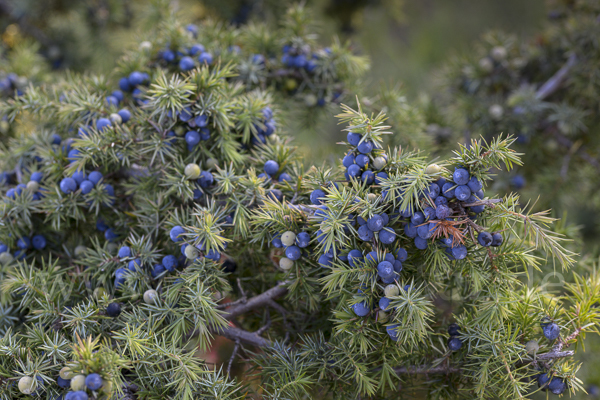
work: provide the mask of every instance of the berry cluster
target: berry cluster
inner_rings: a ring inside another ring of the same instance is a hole
[[[458,337],[459,333],[459,329],[460,329],[458,325],[454,323],[455,324],[451,324],[448,328],[448,333],[450,336],[448,340],[448,348],[452,351],[457,351],[461,348],[463,343],[461,339]]]
[[[469,171],[463,168],[456,168],[453,174],[453,181],[448,181],[442,177],[430,185],[426,194],[427,200],[427,205],[421,212],[413,209],[398,210],[402,218],[410,218],[410,222],[405,225],[404,231],[407,236],[413,238],[416,248],[423,250],[428,247],[428,240],[433,238],[436,231],[442,224],[450,226],[461,221],[465,214],[470,218],[484,211],[486,205],[478,204],[484,197],[483,186],[477,177],[470,175]],[[451,260],[461,260],[467,257],[467,247],[458,240],[454,239],[453,235],[448,235],[440,239],[440,244],[445,247],[445,251]],[[502,244],[503,239],[501,234],[482,231],[478,236],[478,243],[485,247],[492,245],[496,247]],[[458,213],[460,217],[453,216]]]
[[[320,58],[331,54],[331,50],[327,48],[318,53],[311,53],[310,47],[304,46],[300,47],[296,46],[285,45],[283,48],[283,54],[281,58],[281,61],[284,66],[291,68],[302,69],[309,73],[311,73],[315,71],[317,67],[317,62]]]
[[[269,160],[265,162],[263,170],[265,171],[257,176],[260,178],[264,178],[267,181],[282,182],[287,181],[291,181],[290,175],[284,172],[279,173],[280,169],[279,163],[273,160]]]
[[[291,231],[287,231],[277,235],[272,239],[271,244],[276,248],[284,248],[285,257],[281,257],[279,264],[280,268],[287,271],[293,267],[295,261],[299,260],[302,255],[302,250],[308,246],[310,242],[310,235],[306,232],[302,231],[297,234]]]
[[[101,232],[103,232],[106,240],[110,242],[112,242],[116,240],[119,236],[114,230],[114,229],[109,227],[102,219],[98,219],[96,222],[96,229]]]
[[[58,386],[62,388],[68,388],[72,389],[64,395],[64,400],[86,400],[89,398],[96,398],[97,393],[101,391],[105,393],[110,393],[112,388],[112,384],[109,380],[104,380],[99,373],[91,373],[86,375],[73,373],[68,367],[65,367],[60,370],[57,380]],[[88,391],[93,393],[88,395]]]
[[[254,125],[256,131],[256,135],[252,137],[252,143],[255,144],[266,143],[267,137],[271,136],[275,132],[276,126],[276,122],[273,118],[273,112],[270,107],[265,107],[262,111],[263,119],[259,123]]]
[[[204,195],[203,189],[205,190],[212,186],[214,182],[214,177],[212,173],[208,171],[202,171],[198,165],[194,163],[191,163],[185,166],[184,173],[185,177],[189,180],[195,181],[196,187],[193,191],[193,196],[194,200],[200,200]]]
[[[342,164],[346,169],[345,176],[348,181],[352,179],[360,179],[369,185],[374,183],[379,184],[382,179],[388,179],[387,173],[381,170],[387,165],[387,156],[382,152],[377,149],[373,141],[364,138],[359,133],[349,132],[347,136],[347,140],[350,145],[355,147],[351,151],[347,153],[343,159]],[[372,170],[379,171],[376,175]]]
[[[38,171],[32,173],[29,182],[26,184],[19,184],[14,188],[9,189],[6,193],[6,197],[13,199],[22,194],[24,190],[25,190],[32,194],[33,200],[40,200],[43,196],[43,191],[40,187],[40,184],[43,178],[43,174]],[[9,183],[9,177],[7,173],[3,173],[0,177],[0,183],[4,182],[5,183]]]
[[[42,234],[37,234],[30,238],[26,236],[20,237],[16,242],[17,249],[12,255],[10,252],[10,248],[4,243],[0,242],[0,265],[8,264],[13,261],[13,259],[21,260],[25,257],[27,250],[32,248],[36,250],[42,250],[46,247],[47,243],[46,239]]]
[[[159,54],[160,58],[167,64],[177,64],[180,70],[185,72],[194,68],[197,61],[200,65],[204,64],[211,65],[213,62],[213,55],[205,50],[205,47],[201,44],[195,44],[187,48],[182,48],[177,50],[173,50],[169,48],[162,50]]]
[[[137,71],[132,71],[128,77],[124,77],[119,80],[119,87],[121,91],[126,92],[131,92],[133,97],[137,99],[138,103],[143,103],[146,101],[142,99],[143,93],[141,87],[149,82],[150,79],[149,74]]]
[[[89,194],[96,186],[100,184],[103,179],[103,175],[98,171],[93,171],[88,174],[81,171],[76,171],[69,177],[63,178],[60,182],[59,187],[63,193],[68,194],[75,192],[79,189],[82,194]],[[111,184],[103,183],[100,187],[102,191],[112,198],[114,197],[114,189]],[[113,199],[110,204],[114,203],[114,199]]]
[[[19,76],[15,73],[8,73],[5,77],[0,79],[0,93],[10,95],[14,94],[17,96],[23,95],[28,83],[28,78]]]
[[[201,242],[197,245],[191,245],[187,243],[181,243],[181,252],[187,259],[192,260],[202,257],[202,256],[215,262],[218,262],[221,258],[221,253],[214,249],[207,250],[205,244]],[[183,238],[181,236],[185,234],[185,229],[181,226],[178,225],[173,227],[170,231],[170,237],[173,242],[178,243],[183,242]],[[227,244],[223,244],[223,248],[225,248]]]

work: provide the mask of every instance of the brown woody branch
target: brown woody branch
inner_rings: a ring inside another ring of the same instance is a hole
[[[225,319],[230,320],[239,315],[244,314],[251,310],[263,307],[268,306],[270,301],[283,295],[287,294],[288,290],[286,286],[290,282],[281,282],[281,283],[259,295],[253,297],[249,299],[244,303],[233,305],[226,310],[226,314],[223,315]]]
[[[398,367],[393,370],[398,374],[409,374],[413,375],[424,374],[448,374],[457,373],[461,372],[461,369],[457,367],[439,366],[431,367],[433,366],[412,366],[408,367]]]
[[[570,70],[576,63],[577,59],[574,53],[568,59],[565,65],[558,71],[547,81],[540,87],[536,93],[536,99],[541,100],[545,99],[559,89],[567,77]]]

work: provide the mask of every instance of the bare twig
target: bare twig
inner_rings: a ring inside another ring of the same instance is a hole
[[[227,371],[227,375],[230,376],[230,372],[233,361],[235,358],[239,349],[240,345],[240,339],[236,340],[234,348],[228,364]]]
[[[281,282],[276,286],[259,295],[252,297],[242,304],[238,304],[228,309],[226,314],[224,314],[225,319],[230,320],[237,316],[245,313],[253,309],[263,307],[268,305],[269,301],[286,294],[288,290],[286,286],[290,282]]]
[[[261,337],[254,332],[249,332],[245,330],[231,326],[220,328],[214,328],[210,331],[218,335],[223,336],[231,340],[252,345],[259,347],[271,347],[273,343],[269,340]]]
[[[502,199],[484,199],[486,200],[482,200],[471,203],[461,205],[464,207],[472,207],[481,205],[492,206],[496,203],[498,203],[502,202]]]
[[[559,70],[547,81],[540,87],[536,93],[536,99],[541,100],[545,99],[556,91],[562,84],[566,78],[571,68],[576,64],[577,60],[575,54],[572,54],[568,59],[565,65]]]
[[[600,171],[600,163],[597,159],[592,156],[585,150],[584,146],[579,146],[575,152],[577,154],[583,159]],[[553,129],[552,132],[553,135],[559,144],[569,149],[573,148],[574,144],[571,140],[559,133],[557,129]]]
[[[460,368],[456,367],[440,366],[430,367],[432,366],[412,366],[408,367],[398,367],[393,370],[398,374],[409,374],[413,375],[424,374],[448,374],[457,373],[461,372]]]

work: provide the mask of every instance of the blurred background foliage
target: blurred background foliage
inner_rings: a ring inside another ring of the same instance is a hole
[[[579,1],[509,0],[372,0],[307,0],[305,4],[312,10],[319,44],[327,47],[335,36],[342,43],[349,42],[354,52],[371,58],[370,69],[356,84],[360,102],[366,109],[376,112],[383,110],[389,115],[397,139],[389,145],[417,148],[441,156],[456,148],[455,143],[480,134],[487,136],[499,133],[520,134],[518,125],[476,124],[477,119],[458,119],[483,106],[489,114],[489,107],[497,102],[505,108],[515,104],[514,91],[519,88],[519,81],[507,83],[504,92],[466,92],[456,101],[455,84],[468,65],[481,69],[480,60],[497,45],[504,46],[512,59],[527,48],[528,58],[547,66],[547,72],[540,67],[534,72],[546,80],[562,65],[561,43],[552,44],[561,28],[547,26],[558,19],[556,3],[573,4]],[[209,19],[240,26],[258,21],[278,25],[292,1],[286,0],[0,0],[0,79],[10,77],[14,90],[51,80],[53,75],[74,72],[108,73],[126,49],[144,41],[144,31],[166,19],[164,11],[170,5],[183,21],[194,22]],[[593,268],[598,256],[597,246],[600,199],[596,200],[599,171],[584,165],[573,169],[586,175],[583,188],[555,179],[560,174],[545,165],[543,172],[534,157],[519,182],[514,175],[499,178],[494,191],[501,193],[518,189],[542,207],[553,207],[557,216],[567,216],[563,231],[575,240],[572,248],[584,254],[577,271]],[[284,101],[281,106],[290,117],[281,122],[303,152],[306,165],[330,162],[338,157],[335,143],[346,139],[332,116],[340,111],[337,103],[312,108],[311,115],[301,115],[306,109]],[[600,345],[594,340],[580,357],[585,358],[586,367],[579,375],[586,385],[600,385],[599,360]],[[577,100],[577,91],[585,91],[587,81],[582,77],[571,92],[553,100],[558,103]],[[537,148],[546,142],[542,141],[523,141],[520,151],[538,154]],[[562,278],[556,275],[541,284],[554,284]],[[577,26],[568,21],[564,22],[571,32],[577,32]],[[559,56],[543,59],[544,49]],[[0,121],[0,133],[8,129],[6,121]],[[341,100],[353,104],[353,95]],[[585,95],[592,99],[598,95],[592,92]],[[587,135],[594,136],[594,125]],[[580,398],[598,398],[591,394]],[[218,351],[226,353],[226,345]],[[586,196],[577,195],[584,189]],[[308,97],[304,101],[315,101]]]

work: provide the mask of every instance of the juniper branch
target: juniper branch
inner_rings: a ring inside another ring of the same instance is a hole
[[[267,306],[271,300],[286,294],[288,291],[287,286],[290,282],[281,282],[276,286],[259,295],[253,297],[247,300],[247,302],[233,306],[224,314],[225,319],[230,320],[235,317],[256,308]]]
[[[414,375],[427,374],[442,374],[446,375],[456,373],[460,373],[461,369],[457,367],[443,366],[412,366],[408,367],[398,367],[393,370],[398,374]]]
[[[234,341],[238,341],[258,347],[271,347],[273,343],[269,340],[261,337],[255,332],[251,332],[238,328],[230,326],[219,328],[212,328],[211,331],[215,334],[222,336]]]
[[[536,93],[536,99],[541,100],[545,99],[559,89],[562,84],[567,77],[570,70],[577,62],[576,54],[572,54],[568,59],[564,66],[557,71],[553,76],[540,87]]]

